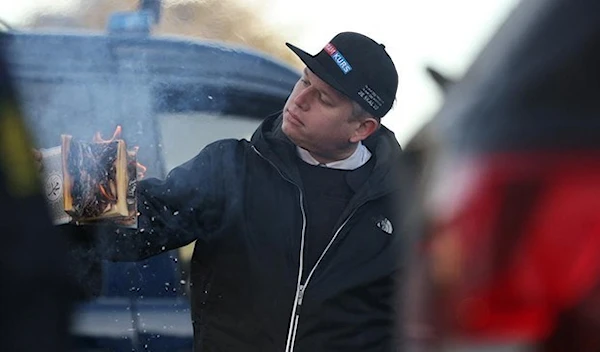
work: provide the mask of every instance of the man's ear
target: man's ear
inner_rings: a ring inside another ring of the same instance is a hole
[[[370,116],[360,121],[360,125],[358,127],[355,131],[354,135],[350,139],[350,143],[358,143],[358,142],[366,139],[378,129],[380,124],[376,118]]]

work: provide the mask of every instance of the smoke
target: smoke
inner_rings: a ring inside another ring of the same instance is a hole
[[[124,11],[135,11],[139,0],[80,0],[71,2],[70,10],[42,8],[32,18],[28,25],[40,33],[61,33],[55,27],[69,27],[69,33],[76,28],[84,35],[93,35],[97,38],[79,39],[56,36],[22,41],[13,45],[10,51],[17,65],[17,81],[22,103],[39,147],[46,148],[59,145],[61,134],[68,133],[83,139],[99,131],[104,135],[110,134],[118,124],[123,126],[123,136],[129,144],[141,146],[138,160],[148,167],[148,176],[164,176],[161,135],[157,132],[155,115],[157,111],[171,113],[186,113],[207,109],[213,112],[236,114],[230,107],[232,100],[240,105],[249,99],[219,88],[240,84],[234,76],[244,76],[263,87],[254,88],[242,87],[241,91],[268,89],[267,96],[276,88],[276,95],[284,99],[296,78],[280,67],[269,76],[255,77],[267,64],[258,56],[250,63],[243,53],[231,53],[226,62],[212,50],[201,52],[191,42],[172,50],[168,41],[196,39],[218,43],[225,43],[252,48],[288,62],[297,63],[297,59],[285,46],[279,31],[268,26],[261,16],[262,11],[270,2],[255,2],[251,4],[234,0],[164,1],[161,20],[150,36],[157,38],[171,37],[162,45],[140,47],[144,39],[130,45],[125,41],[118,43],[102,39],[88,30],[105,32],[111,14]],[[253,97],[252,104],[245,108],[246,113],[258,116],[274,112],[279,108],[259,97]],[[36,48],[37,53],[45,56],[39,63],[39,57],[32,58],[29,47]],[[207,63],[214,66],[214,77],[208,77],[212,68],[198,68]]]
[[[261,118],[280,109],[298,77],[296,73],[281,61],[244,48],[251,47],[281,58],[272,53],[289,53],[278,33],[272,30],[265,32],[259,14],[233,1],[169,2],[165,4],[162,21],[150,37],[106,34],[106,24],[112,12],[119,11],[134,11],[138,1],[116,1],[82,0],[75,10],[66,12],[44,12],[35,17],[30,24],[34,31],[0,36],[0,46],[7,49],[11,70],[23,111],[38,148],[49,148],[60,145],[62,134],[69,134],[84,140],[91,140],[96,132],[109,137],[118,124],[123,128],[122,137],[130,147],[139,146],[138,161],[148,168],[146,176],[163,178],[169,169],[191,157],[212,139],[248,137]],[[132,289],[131,296],[151,295],[141,289],[151,287],[167,296],[181,290],[182,281],[177,268],[185,270],[188,260],[174,261],[175,251],[159,255],[144,262],[128,265],[107,263],[100,258],[96,241],[108,235],[103,229],[67,225],[62,227],[69,240],[71,266],[69,272],[81,286],[82,296],[89,297],[107,293],[100,290],[126,291]],[[71,28],[67,31],[46,28],[66,25]],[[156,274],[157,268],[170,271],[171,275]],[[191,247],[181,252],[189,259]],[[224,47],[217,42],[224,42],[235,45]],[[168,282],[162,281],[166,276],[174,279]],[[120,280],[115,273],[125,275]],[[173,34],[183,35],[174,39]]]

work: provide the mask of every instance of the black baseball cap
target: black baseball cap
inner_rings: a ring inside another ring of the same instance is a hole
[[[316,55],[311,55],[295,46],[289,43],[285,43],[306,65],[314,74],[334,88],[362,106],[365,110],[374,116],[381,118],[391,109],[396,95],[398,84],[398,75],[394,63],[385,50],[385,46],[364,35],[353,32],[343,32],[338,34]]]

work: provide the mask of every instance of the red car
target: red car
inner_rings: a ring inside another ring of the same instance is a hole
[[[600,195],[600,2],[553,0],[549,1],[523,1],[487,46],[463,78],[448,89],[444,106],[429,126],[430,142],[427,146],[426,179],[420,180],[423,194],[418,197],[419,211],[409,219],[418,235],[408,277],[400,296],[404,303],[400,331],[410,351],[600,351]]]

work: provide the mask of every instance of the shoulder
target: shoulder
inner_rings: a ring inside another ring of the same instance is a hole
[[[246,150],[252,148],[251,144],[247,140],[243,139],[237,139],[229,138],[215,141],[207,145],[200,153],[206,153],[231,154],[235,155],[235,154]]]
[[[255,153],[251,143],[244,139],[235,139],[231,138],[218,140],[209,144],[196,156],[195,161],[196,167],[205,167],[210,165],[218,170],[229,170],[232,168],[236,168],[243,167],[247,162]]]

